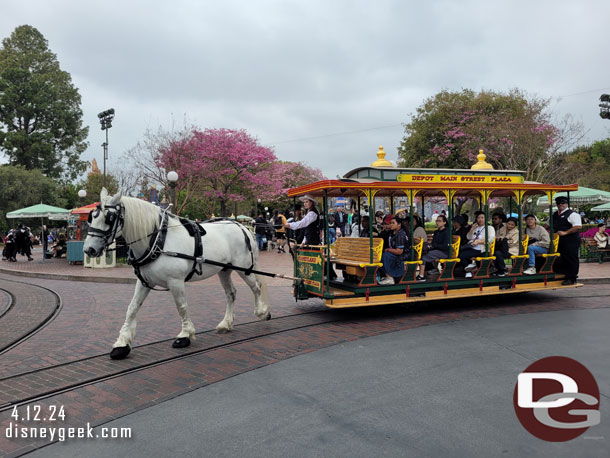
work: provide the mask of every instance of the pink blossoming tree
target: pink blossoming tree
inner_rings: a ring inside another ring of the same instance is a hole
[[[180,178],[177,184],[177,190],[185,197],[177,210],[178,214],[193,196],[199,195],[220,203],[221,215],[226,216],[227,202],[238,202],[249,198],[254,195],[268,198],[282,192],[282,183],[274,169],[276,158],[272,150],[260,144],[244,130],[216,129],[207,129],[203,130],[193,129],[189,136],[171,143],[160,151],[157,160],[158,164],[167,170],[175,170]]]

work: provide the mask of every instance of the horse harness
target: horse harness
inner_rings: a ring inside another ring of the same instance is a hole
[[[166,210],[162,210],[159,216],[160,220],[159,227],[150,236],[149,246],[143,255],[136,259],[131,248],[128,255],[128,263],[133,266],[134,272],[143,285],[149,289],[160,290],[150,286],[141,273],[141,267],[154,261],[162,255],[170,256],[193,261],[193,265],[184,282],[190,281],[194,274],[202,275],[202,263],[223,267],[223,270],[231,269],[244,271],[248,276],[252,273],[254,265],[254,258],[251,243],[243,227],[233,221],[220,218],[209,220],[209,222],[227,221],[236,224],[243,232],[246,244],[251,254],[251,266],[247,268],[236,267],[229,264],[203,259],[203,251],[202,238],[206,233],[205,228],[193,221],[173,215],[171,217],[177,217],[182,225],[194,240],[195,246],[193,255],[174,252],[164,251],[164,247],[168,229],[170,213]],[[122,203],[112,206],[103,206],[107,210],[104,222],[111,229],[103,230],[90,227],[89,234],[94,237],[102,238],[106,247],[115,239],[118,229],[123,226],[124,220]],[[101,204],[96,207],[95,213],[91,212],[89,216],[89,223],[98,216],[102,208]]]

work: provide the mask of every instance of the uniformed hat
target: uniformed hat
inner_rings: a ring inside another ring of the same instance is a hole
[[[561,204],[565,204],[568,203],[568,198],[564,196],[559,196],[555,198],[555,201],[557,205]]]

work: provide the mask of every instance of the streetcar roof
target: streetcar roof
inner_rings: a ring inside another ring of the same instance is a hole
[[[561,192],[574,191],[578,190],[578,184],[560,185],[553,185],[527,181],[520,183],[483,183],[471,182],[449,183],[413,181],[377,181],[373,179],[338,179],[334,180],[323,180],[288,190],[288,196],[298,196],[309,194],[315,197],[323,197],[326,193],[327,197],[350,196],[362,195],[364,190],[372,189],[377,190],[376,196],[382,197],[403,196],[413,190],[417,196],[442,196],[445,190],[454,190],[456,197],[463,196],[478,196],[481,190],[491,190],[494,197],[509,197],[514,195],[514,191],[523,191],[525,196],[545,194],[550,191]]]

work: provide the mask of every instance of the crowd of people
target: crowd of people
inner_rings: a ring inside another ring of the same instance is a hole
[[[34,234],[30,228],[20,223],[16,229],[11,229],[1,238],[4,245],[2,252],[2,261],[17,262],[18,260],[17,255],[26,256],[28,261],[33,261],[32,253],[34,246],[40,244],[40,237]],[[54,257],[59,258],[65,256],[67,252],[67,242],[65,233],[58,233],[54,230],[47,233],[45,227],[46,246],[48,250],[47,257]]]
[[[32,261],[32,250],[34,242],[34,238],[29,227],[27,227],[20,223],[16,229],[10,229],[4,237],[4,246],[2,254],[2,261],[17,262],[17,255],[26,256],[28,261]]]
[[[404,209],[393,215],[379,211],[374,214],[374,220],[371,226],[368,212],[364,209],[359,213],[353,208],[347,212],[343,207],[334,208],[327,216],[320,212],[315,198],[308,195],[301,197],[304,206],[292,212],[275,211],[273,216],[268,222],[261,213],[255,220],[256,239],[261,251],[273,242],[279,253],[284,253],[288,239],[298,244],[318,245],[324,242],[325,230],[328,225],[328,240],[331,244],[339,237],[369,237],[372,229],[372,236],[384,238],[379,284],[392,284],[404,274],[404,263],[411,257],[411,244],[417,244],[423,237],[422,264],[416,277],[418,281],[427,281],[427,275],[438,274],[441,267],[438,260],[450,257],[449,223],[452,225],[452,234],[460,237],[460,265],[456,273],[470,279],[478,266],[474,259],[483,256],[495,239],[493,276],[504,277],[508,272],[506,260],[520,253],[519,221],[499,211],[492,214],[491,222],[486,221],[485,214],[481,211],[474,213],[474,221],[469,222],[468,214],[456,215],[449,221],[445,211],[435,212],[431,217],[437,227],[429,243],[421,217],[414,213],[412,223],[410,217]],[[564,197],[559,197],[555,200],[559,210],[553,214],[553,230],[559,237],[558,251],[561,255],[556,262],[555,270],[565,275],[564,285],[574,284],[578,275],[580,239],[578,235],[583,223],[580,214],[568,208],[568,200]],[[537,274],[536,257],[549,252],[551,243],[548,227],[540,225],[535,215],[529,213],[525,218],[522,236],[528,235],[527,260],[523,273],[527,275]],[[595,238],[600,246],[608,246],[608,237],[605,224],[600,224],[600,229]]]

